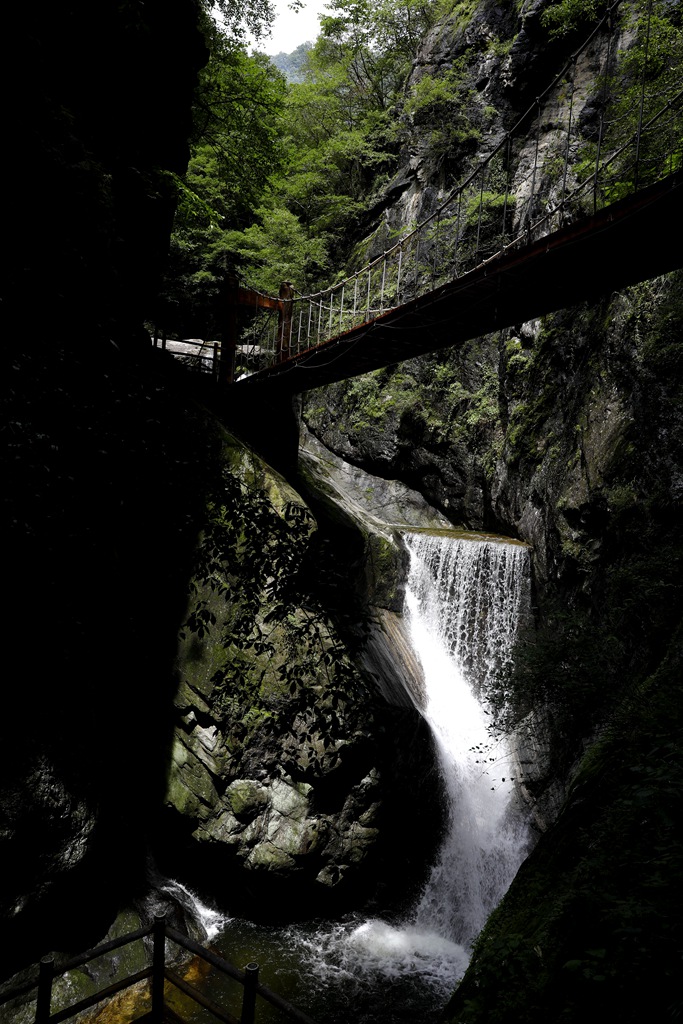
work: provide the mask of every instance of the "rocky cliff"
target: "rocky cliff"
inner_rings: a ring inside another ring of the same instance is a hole
[[[408,874],[416,883],[439,823],[439,807],[423,799],[431,787],[429,746],[413,709],[383,702],[368,672],[382,673],[394,645],[384,623],[398,605],[391,540],[332,510],[328,493],[294,490],[142,360],[133,365],[120,354],[149,275],[127,274],[147,258],[137,244],[143,210],[158,253],[169,203],[148,188],[155,156],[169,169],[183,164],[184,136],[155,86],[157,64],[195,30],[190,6],[145,4],[145,13],[157,26],[134,65],[156,103],[127,111],[135,128],[130,148],[112,105],[113,134],[96,99],[119,68],[84,57],[70,28],[87,23],[83,4],[63,21],[43,3],[11,16],[44,55],[30,88],[30,106],[61,115],[15,125],[29,165],[9,220],[17,257],[4,301],[25,336],[29,310],[36,310],[34,344],[10,348],[5,476],[12,593],[6,632],[7,687],[2,771],[3,853],[7,852],[2,909],[19,963],[58,945],[86,945],[104,932],[121,905],[145,889],[147,852],[199,881],[229,905],[239,883],[252,910],[290,914],[404,888]],[[310,396],[304,416],[326,445],[357,465],[410,484],[454,524],[509,533],[531,543],[534,558],[536,630],[520,645],[516,675],[491,693],[501,724],[518,729],[521,780],[544,835],[481,939],[471,969],[447,1012],[454,1022],[572,1021],[596,1011],[628,1021],[676,1019],[682,854],[674,836],[681,809],[680,685],[681,279],[674,274],[568,311]],[[490,1],[458,4],[424,44],[413,80],[447,76],[448,90],[415,106],[401,170],[382,201],[383,225],[364,250],[381,249],[384,235],[427,213],[482,147],[488,148],[563,62],[578,37],[569,15],[566,34],[552,35],[541,0],[516,9]],[[517,148],[513,167],[520,219],[532,148],[556,149],[567,100],[556,94],[541,111],[538,136]],[[597,116],[590,50],[574,83],[576,112],[589,134]],[[95,25],[134,35],[139,5],[104,4]],[[23,231],[23,214],[45,185],[45,249]],[[201,45],[175,78],[186,113]],[[80,104],[73,98],[83,64],[98,88]],[[373,660],[359,649],[364,630],[387,641]],[[409,814],[416,842],[408,846],[403,822]],[[587,18],[592,5],[561,4]],[[676,27],[679,7],[670,3],[667,18]]]
[[[673,986],[681,861],[671,830],[680,810],[679,679],[678,631],[681,618],[681,548],[679,530],[683,428],[679,391],[682,323],[681,274],[675,273],[467,344],[445,353],[410,361],[308,396],[304,415],[311,430],[332,450],[378,474],[405,479],[457,525],[500,530],[529,542],[533,551],[536,630],[519,644],[516,673],[491,694],[502,724],[518,728],[521,783],[545,834],[480,941],[477,956],[449,1011],[452,1021],[577,1020],[591,1006],[633,1021],[656,1005],[658,1019],[674,1019],[678,1002]],[[540,1],[516,11],[489,2],[460,8],[428,38],[413,73],[458,76],[460,135],[439,151],[437,133],[417,132],[385,209],[385,223],[394,229],[433,210],[446,185],[492,143],[560,67],[577,35],[551,35],[544,13],[550,5]],[[557,147],[558,127],[567,121],[569,91],[544,99],[535,133],[515,152],[512,191],[521,197],[514,216],[524,216],[524,182],[532,149]],[[574,113],[590,135],[598,104],[591,84],[595,55],[589,49],[577,67]],[[546,196],[558,185],[548,172]]]
[[[129,838],[142,833],[164,774],[157,756],[167,734],[167,695],[172,685],[166,646],[177,625],[178,592],[172,575],[184,562],[193,499],[186,471],[191,461],[173,457],[163,436],[159,381],[148,375],[149,341],[140,327],[141,307],[150,304],[168,240],[174,205],[166,180],[186,165],[193,87],[206,54],[193,1],[53,5],[40,0],[29,7],[15,6],[5,12],[2,29],[16,59],[2,63],[3,90],[10,97],[5,124],[14,157],[3,162],[6,269],[0,285],[4,561],[7,597],[0,840],[5,871],[0,907],[10,949],[3,970],[54,943],[87,942],[107,929],[123,887],[134,891],[144,870]],[[79,922],[63,909],[73,901],[85,906]],[[124,744],[115,721],[132,727]],[[175,73],[164,81],[159,69],[171,64]],[[176,565],[165,554],[172,543]]]
[[[175,726],[164,823],[172,856],[161,854],[161,862],[197,878],[197,885],[232,911],[242,907],[252,915],[309,916],[324,907],[352,906],[371,894],[380,900],[385,889],[405,896],[418,883],[439,828],[439,786],[435,780],[428,731],[408,698],[386,702],[369,674],[359,671],[359,651],[382,606],[395,601],[397,550],[390,538],[359,528],[347,517],[345,527],[319,528],[308,504],[288,483],[234,438],[207,424],[220,434],[222,471],[207,495],[187,617],[180,634]],[[422,824],[411,843],[400,840],[400,861],[395,855],[407,803]],[[334,608],[346,603],[342,632],[324,602],[334,590]],[[333,565],[341,556],[339,534],[346,537],[345,574],[338,575]],[[372,556],[385,548],[385,561]],[[375,567],[368,587],[368,564]]]

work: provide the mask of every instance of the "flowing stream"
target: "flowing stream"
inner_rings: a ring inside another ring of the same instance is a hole
[[[490,683],[509,668],[518,623],[528,608],[529,579],[528,552],[524,546],[492,539],[474,539],[417,532],[405,534],[411,562],[405,601],[411,641],[424,669],[425,695],[421,712],[431,726],[441,765],[447,805],[447,824],[441,848],[418,903],[400,922],[352,917],[344,921],[292,926],[279,932],[243,921],[229,920],[215,944],[235,963],[255,959],[265,966],[262,980],[326,1024],[345,1024],[351,1018],[360,1024],[395,1024],[434,1021],[466,968],[473,941],[510,884],[524,856],[527,842],[526,828],[514,799],[506,740],[491,740],[485,694]],[[264,1005],[261,1021],[277,1020]]]

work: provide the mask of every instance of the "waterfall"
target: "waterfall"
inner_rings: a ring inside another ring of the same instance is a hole
[[[505,739],[491,740],[485,693],[496,676],[509,670],[518,624],[528,608],[529,576],[527,548],[518,544],[423,534],[406,536],[411,562],[406,598],[412,642],[423,667],[426,687],[425,705],[421,710],[432,730],[440,761],[448,806],[448,823],[441,849],[414,915],[414,925],[469,948],[511,882],[525,853],[526,829],[512,811],[513,783],[510,779],[509,752]]]
[[[414,652],[422,665],[425,695],[419,710],[431,727],[441,766],[448,811],[444,839],[417,905],[389,921],[353,913],[340,921],[315,921],[290,926],[275,936],[271,930],[257,932],[264,959],[277,958],[279,984],[286,978],[294,979],[293,1001],[307,1007],[314,1017],[335,1024],[344,1024],[351,1019],[360,1024],[436,1024],[442,1017],[443,1005],[466,970],[473,942],[511,881],[525,853],[526,830],[516,810],[505,739],[491,738],[485,696],[493,681],[510,669],[515,634],[529,604],[529,558],[524,545],[487,539],[413,532],[404,535],[411,561],[406,590],[406,617]],[[228,950],[237,944],[256,952],[257,925],[232,920]]]
[[[159,871],[152,856],[148,855],[146,867],[147,884],[148,888],[143,898],[135,903],[143,921],[152,920],[156,914],[164,914],[171,925],[200,943],[212,942],[221,932],[229,918],[216,909],[207,905],[192,891],[182,883],[164,875]]]

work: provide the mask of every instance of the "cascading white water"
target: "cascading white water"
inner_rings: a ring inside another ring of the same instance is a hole
[[[205,937],[203,941],[211,943],[221,932],[229,918],[216,909],[203,903],[197,895],[180,882],[158,876],[154,891],[170,900],[187,913],[191,920],[195,921]]]
[[[406,596],[412,642],[423,666],[427,701],[422,711],[432,730],[438,750],[449,808],[447,833],[414,917],[414,924],[469,948],[513,878],[526,850],[526,829],[510,809],[513,791],[506,740],[491,741],[485,702],[486,689],[495,676],[509,668],[518,624],[528,605],[528,552],[522,545],[415,533],[406,538],[412,561]]]
[[[411,533],[405,537],[411,559],[406,591],[406,605],[412,645],[424,672],[425,701],[420,710],[433,731],[448,805],[446,834],[419,903],[399,929],[377,920],[362,923],[348,940],[367,955],[394,961],[392,970],[403,957],[405,970],[415,969],[416,961],[446,982],[463,973],[473,941],[510,884],[524,856],[527,841],[526,826],[510,805],[515,787],[510,778],[509,751],[505,737],[492,740],[485,697],[488,686],[511,666],[512,652],[520,620],[529,610],[529,555],[524,545],[489,539],[468,539],[450,534]]]
[[[419,903],[401,922],[352,918],[342,922],[311,922],[310,926],[292,926],[276,938],[281,977],[297,977],[291,998],[331,1024],[345,1024],[351,1018],[359,1024],[430,1024],[440,1019],[441,1007],[466,969],[472,943],[510,883],[525,853],[525,826],[514,816],[507,746],[489,735],[485,696],[489,682],[509,668],[518,624],[529,604],[528,551],[523,545],[484,539],[465,539],[454,535],[406,534],[411,563],[406,595],[407,616],[414,651],[422,664],[426,697],[420,711],[431,726],[439,754],[448,806],[448,821],[444,840]],[[255,933],[249,933],[249,949],[255,951]]]

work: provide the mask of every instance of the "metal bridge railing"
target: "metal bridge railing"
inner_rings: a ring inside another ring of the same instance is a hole
[[[656,52],[653,30],[653,0],[628,8],[636,22],[623,24],[619,16],[625,0],[615,0],[556,77],[479,164],[424,221],[401,236],[392,246],[353,274],[322,291],[292,298],[283,331],[283,317],[272,314],[251,326],[251,342],[275,364],[367,323],[515,249],[519,249],[569,224],[582,219],[678,169],[683,162],[683,90],[676,74],[653,77],[648,63]],[[575,113],[577,93],[587,94],[577,72],[584,54],[598,62],[600,71],[593,76],[592,98],[600,113],[590,130],[580,125]],[[561,91],[568,95],[563,121],[549,128],[543,124],[544,105]],[[615,87],[625,76],[635,88],[636,102],[626,106],[620,89]],[[623,67],[624,55],[637,54],[639,79]]]
[[[35,1024],[59,1024],[87,1012],[106,1000],[147,980],[151,996],[151,1010],[146,1009],[133,1020],[161,1024],[169,1020],[183,1024],[182,1017],[168,1006],[166,995],[166,982],[174,986],[214,1016],[222,1024],[255,1024],[257,999],[261,998],[279,1010],[283,1018],[296,1024],[316,1024],[310,1017],[266,986],[259,983],[259,964],[251,963],[242,971],[220,956],[169,926],[164,915],[158,915],[151,925],[105,943],[78,956],[57,967],[53,955],[44,956],[39,965],[37,977],[27,983],[0,994],[0,1007],[9,1006],[35,993]],[[151,962],[140,970],[75,1003],[53,1011],[53,988],[55,980],[103,956],[110,954],[150,936],[152,940]],[[167,962],[167,939],[201,959],[243,987],[242,1005],[239,1019],[183,979]]]

